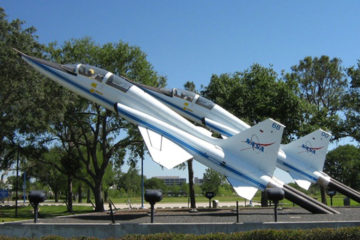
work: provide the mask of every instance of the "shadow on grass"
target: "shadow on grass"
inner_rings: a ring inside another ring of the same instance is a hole
[[[41,206],[40,204],[39,209],[39,218],[49,218],[53,217],[66,215],[86,213],[93,212],[92,208],[91,207],[83,206],[74,206],[73,211],[74,212],[67,212],[67,210],[65,206]],[[18,206],[18,215],[16,219],[15,214],[15,207],[11,206],[12,207],[5,206],[7,207],[1,207],[0,210],[0,221],[4,222],[21,220],[28,219],[32,219],[34,216],[33,212],[33,208],[30,206]]]

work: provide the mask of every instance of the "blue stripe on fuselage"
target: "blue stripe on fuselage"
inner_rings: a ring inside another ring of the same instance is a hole
[[[301,174],[302,175],[303,175],[308,178],[316,182],[317,180],[318,179],[314,177],[291,165],[281,160],[278,160],[279,163],[284,166],[296,172]]]
[[[194,152],[207,159],[213,163],[237,175],[254,184],[263,190],[267,187],[261,183],[230,167],[223,164],[217,160],[212,158],[206,153],[202,152],[190,145],[180,139],[177,138],[163,130],[140,119],[133,115],[118,108],[118,111],[137,122],[160,134],[165,136],[174,142],[187,149]],[[53,74],[63,80],[67,83],[82,91],[86,94],[90,94],[90,91],[88,89],[58,73],[51,68],[45,65],[39,63],[29,58],[26,58],[30,61],[41,68]],[[93,97],[97,98],[107,104],[112,106],[116,103],[109,100],[102,96],[96,94],[92,94]]]

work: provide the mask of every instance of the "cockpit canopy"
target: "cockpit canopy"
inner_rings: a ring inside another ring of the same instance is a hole
[[[180,89],[176,89],[174,88],[173,90],[174,96],[184,99],[188,101],[192,102],[196,95],[195,93],[185,90]]]
[[[213,108],[215,104],[212,101],[201,96],[199,96],[198,100],[197,98],[196,104],[200,105],[206,108],[211,109]]]
[[[174,97],[175,96],[186,100],[191,102],[195,98],[196,94],[192,92],[186,90],[178,89],[175,88],[171,89],[162,88],[161,87],[160,92],[168,96]]]
[[[168,96],[173,97],[178,97],[188,101],[191,102],[193,101],[196,95],[195,93],[185,90],[173,88],[173,89],[162,88],[161,87],[160,92]],[[206,108],[211,109],[213,108],[215,104],[212,101],[200,96],[199,96],[196,101],[195,103]]]
[[[97,67],[83,64],[79,64],[77,67],[78,73],[87,77],[92,78],[96,80],[101,82],[105,76],[105,75],[109,72],[105,70]]]

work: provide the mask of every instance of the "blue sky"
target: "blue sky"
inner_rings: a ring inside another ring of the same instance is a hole
[[[231,73],[244,70],[254,63],[259,63],[265,66],[271,65],[279,73],[283,70],[287,71],[306,56],[318,56],[325,55],[342,58],[344,67],[355,65],[360,57],[360,49],[358,45],[360,41],[360,1],[352,0],[339,1],[327,0],[279,1],[271,0],[239,1],[189,0],[174,1],[166,0],[109,0],[105,1],[83,0],[72,1],[68,0],[57,1],[41,0],[0,0],[0,6],[4,8],[9,20],[17,18],[25,21],[27,26],[35,26],[41,44],[57,41],[60,45],[67,40],[89,36],[98,44],[122,41],[139,47],[147,54],[149,62],[159,74],[167,76],[169,87],[182,87],[186,81],[193,81],[198,88],[209,83],[212,74]],[[149,176],[164,175],[178,175],[178,173],[162,170],[146,158],[145,165],[145,174]],[[196,165],[196,176],[201,177],[204,170],[200,165]],[[179,173],[185,177],[188,174],[184,171]]]

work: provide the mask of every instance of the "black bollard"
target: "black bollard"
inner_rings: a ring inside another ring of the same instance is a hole
[[[266,195],[268,199],[273,201],[274,203],[274,221],[277,222],[277,209],[279,201],[283,199],[285,194],[284,190],[280,188],[267,188],[265,191]]]
[[[161,201],[162,199],[162,194],[161,190],[154,190],[150,189],[145,191],[145,200],[150,203],[151,207],[151,223],[155,222],[154,221],[154,207],[155,203]]]
[[[206,192],[205,195],[205,197],[209,199],[209,208],[211,208],[211,200],[215,195],[215,193],[213,192]]]
[[[46,198],[45,193],[42,191],[31,191],[28,196],[29,201],[31,205],[34,209],[34,223],[37,223],[38,215],[38,206],[40,202],[44,202]]]
[[[333,205],[333,198],[336,194],[336,191],[331,189],[329,189],[328,188],[327,193],[330,197],[331,208]]]

